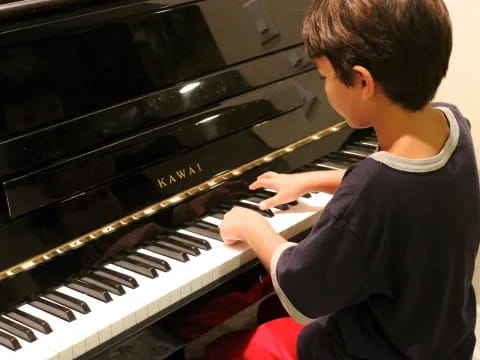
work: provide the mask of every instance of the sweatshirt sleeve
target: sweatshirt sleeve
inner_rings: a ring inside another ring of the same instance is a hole
[[[368,279],[368,267],[365,260],[364,250],[360,241],[351,230],[348,224],[341,219],[333,216],[326,209],[320,219],[309,235],[300,244],[288,243],[276,249],[271,262],[272,277],[275,289],[284,306],[291,316],[301,323],[307,323],[316,318],[361,301],[367,297],[369,292]]]

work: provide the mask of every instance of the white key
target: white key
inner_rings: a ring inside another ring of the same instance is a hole
[[[165,279],[162,272],[159,272],[159,277],[151,279],[113,264],[108,264],[105,267],[117,272],[131,276],[136,280],[139,286],[130,292],[132,296],[122,296],[121,303],[125,308],[122,313],[124,317],[128,317],[128,321],[123,325],[128,326],[132,326],[144,320],[148,315],[148,308],[151,303],[155,301],[164,304],[164,307],[170,305],[169,297],[169,293],[161,294],[158,288],[163,286],[161,280]]]
[[[73,326],[73,322],[67,322],[27,304],[17,308],[20,310],[44,320],[49,324],[53,331],[49,334],[41,337],[41,341],[49,347],[57,352],[60,360],[68,360],[73,359],[73,348],[77,343],[77,341],[72,341],[72,335],[70,330]],[[35,333],[37,336],[38,332]]]
[[[54,349],[50,348],[49,344],[44,342],[41,335],[33,331],[37,339],[31,343],[26,341],[22,339],[17,336],[15,336],[21,345],[21,349],[13,351],[2,346],[0,346],[0,359],[11,360],[9,359],[16,360],[38,359],[41,360],[58,360],[58,354]],[[15,322],[12,318],[11,320]],[[26,325],[20,324],[24,326]]]
[[[205,270],[204,277],[204,284],[210,277],[212,282],[213,281],[217,280],[223,276],[236,269],[254,258],[253,252],[250,250],[248,245],[244,243],[239,243],[232,245],[227,245],[217,240],[211,239],[205,236],[181,229],[179,232],[202,239],[208,240],[212,245],[212,249],[203,260],[206,265],[204,269]],[[217,220],[219,219],[213,218],[211,218]]]
[[[201,274],[196,270],[192,264],[199,263],[200,259],[205,255],[202,254],[196,257],[189,255],[190,260],[184,263],[176,260],[165,257],[147,250],[141,250],[140,252],[162,259],[168,262],[171,268],[169,272],[159,272],[158,278],[145,281],[143,278],[142,280],[148,283],[144,286],[140,285],[144,291],[147,290],[148,294],[145,295],[149,302],[150,310],[155,309],[159,311],[173,303],[175,303],[192,293],[192,288],[194,292],[201,287]]]
[[[106,303],[64,286],[55,289],[58,291],[65,294],[84,301],[89,307],[91,311],[87,314],[81,314],[75,313],[77,316],[76,325],[83,328],[82,336],[85,338],[85,352],[90,350],[94,347],[108,340],[112,337],[112,328],[114,324],[117,324],[118,320],[116,317],[118,306],[115,301],[119,298],[112,294],[111,294],[113,301]],[[74,353],[78,354],[82,350],[77,346]],[[118,333],[117,334],[123,331],[123,326]]]

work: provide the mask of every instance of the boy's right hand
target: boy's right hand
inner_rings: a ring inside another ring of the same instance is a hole
[[[301,179],[299,174],[281,174],[269,171],[257,177],[257,180],[250,184],[249,189],[254,190],[261,188],[266,188],[275,190],[277,194],[263,201],[259,204],[259,208],[263,210],[272,208],[278,205],[290,202],[296,200],[305,193]]]

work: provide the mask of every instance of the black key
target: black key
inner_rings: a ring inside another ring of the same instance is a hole
[[[223,216],[232,209],[232,205],[224,204],[223,204],[218,207],[213,209],[212,212],[214,214],[218,214],[219,218],[223,219]]]
[[[196,237],[181,233],[176,232],[169,235],[167,236],[170,238],[178,240],[187,245],[191,245],[199,248],[205,250],[209,250],[211,249],[211,245],[208,241],[204,239],[200,239]],[[162,238],[162,236],[160,236],[155,239],[159,239],[158,240]]]
[[[238,206],[258,212],[261,215],[267,217],[272,217],[274,216],[273,212],[269,209],[268,210],[264,210],[260,209],[257,205],[253,204],[250,204],[239,200],[235,200],[228,204],[223,204],[219,206],[219,210],[223,210],[226,212],[231,211],[234,206]]]
[[[288,205],[286,204],[280,204],[273,207],[276,208],[276,209],[285,211],[289,209]]]
[[[200,227],[205,228],[214,232],[220,233],[220,229],[219,229],[218,225],[212,224],[203,220],[198,220],[193,223],[193,225]]]
[[[362,157],[359,157],[348,154],[346,154],[339,152],[334,152],[329,154],[324,158],[336,162],[350,166],[355,163],[363,159]]]
[[[253,191],[256,197],[259,197],[263,199],[267,199],[272,197],[276,195],[276,192],[274,192],[262,189],[258,189]],[[295,201],[289,202],[286,204],[292,206],[298,205],[298,203],[295,199]],[[312,168],[312,170],[304,170],[306,171],[319,170],[319,168],[317,166],[316,168]],[[304,195],[303,195],[302,197],[309,197]]]
[[[29,342],[33,342],[37,339],[35,335],[32,330],[9,319],[3,316],[0,316],[0,329],[4,330],[8,332]]]
[[[307,193],[305,194],[300,197],[306,198],[310,198],[313,196],[309,193]]]
[[[246,198],[242,199],[244,200],[258,204],[262,202],[264,199],[264,198],[257,196],[253,195],[255,196],[250,196]]]
[[[270,195],[263,193],[258,190],[254,190],[256,191],[252,191],[252,196],[255,197],[262,199],[262,200],[267,199],[275,195],[275,194]]]
[[[234,201],[234,204],[237,206],[243,207],[257,212],[263,216],[270,218],[274,216],[273,212],[270,209],[264,210],[259,209],[257,205],[247,203],[239,201]]]
[[[75,280],[64,285],[71,289],[79,292],[106,303],[112,301],[111,295],[104,289],[94,285],[79,280]]]
[[[206,237],[220,241],[222,241],[222,239],[219,233],[203,228],[191,225],[183,229],[189,231],[196,234],[205,236]]]
[[[88,305],[83,301],[57,291],[53,291],[43,296],[64,306],[74,310],[83,314],[87,314],[91,311]]]
[[[322,163],[316,162],[306,165],[302,168],[307,169],[304,171],[322,171],[337,170],[342,169],[332,164],[323,164],[323,162],[328,162],[325,160],[316,160],[318,161],[322,161]]]
[[[214,212],[208,215],[215,218],[216,218],[220,220],[223,220],[224,218],[224,214],[225,216],[226,212],[225,212],[218,211]]]
[[[367,141],[376,142],[378,141],[378,139],[375,133],[370,133],[372,134],[364,134],[361,138],[362,141],[367,140]]]
[[[218,209],[220,209],[220,211],[224,211],[225,213],[229,211],[233,208],[233,205],[228,203],[224,204],[219,205]]]
[[[30,302],[30,305],[38,309],[48,313],[59,318],[68,322],[70,322],[76,319],[74,313],[69,309],[52,302],[44,299],[39,298]]]
[[[251,196],[247,198],[243,200],[245,200],[256,203],[256,204],[260,204],[264,199],[259,197],[253,196]],[[284,211],[289,209],[289,208],[287,204],[278,204],[280,205],[275,206],[275,208],[280,210],[284,210]]]
[[[378,142],[369,140],[365,139],[367,140],[359,140],[352,143],[354,145],[360,148],[364,148],[366,150],[364,151],[370,150],[370,152],[373,152],[377,147],[378,146]]]
[[[15,310],[6,314],[7,316],[21,323],[42,333],[47,334],[52,332],[50,325],[45,321],[27,313],[23,311],[19,310]]]
[[[123,268],[145,276],[150,278],[154,278],[158,277],[158,274],[154,267],[145,264],[136,260],[127,258],[123,258],[113,262],[114,264]]]
[[[133,252],[127,256],[130,258],[141,262],[142,262],[147,265],[152,266],[159,270],[164,272],[168,272],[171,268],[169,264],[165,261],[161,259],[141,253],[137,252]]]
[[[156,253],[182,262],[186,262],[190,260],[189,259],[188,255],[184,252],[180,252],[177,250],[171,248],[163,244],[162,244],[154,243],[156,244],[148,245],[144,248],[146,249]]]
[[[169,237],[165,237],[155,241],[155,244],[158,244],[165,245],[180,252],[184,252],[188,254],[193,256],[197,256],[200,255],[200,251],[197,247],[190,245],[186,245],[178,240]]]
[[[123,285],[133,289],[137,288],[138,286],[136,279],[128,275],[123,274],[107,268],[101,268],[94,270],[93,273],[103,276],[103,277],[111,279]]]
[[[2,345],[6,347],[11,350],[15,351],[21,348],[21,346],[18,340],[14,337],[10,335],[0,331],[0,345]]]
[[[346,145],[345,147],[340,150],[340,152],[356,156],[363,158],[368,157],[371,153],[372,155],[372,150],[371,148],[361,147],[354,145]]]
[[[95,274],[90,274],[82,277],[79,279],[87,283],[95,285],[108,291],[112,293],[120,296],[125,294],[125,290],[122,285],[115,281]]]
[[[345,157],[345,158],[355,162],[359,161],[363,159],[368,155],[360,151],[353,149],[343,148],[338,151],[331,153],[331,155],[341,157]]]
[[[351,166],[351,165],[356,163],[356,162],[361,159],[356,158],[354,159],[344,154],[332,153],[329,154],[323,157],[324,160],[330,161],[336,164],[340,165]]]
[[[338,164],[340,163],[330,161],[325,159],[318,159],[320,160],[316,160],[314,164],[319,168],[322,168],[328,170],[344,170],[348,168],[348,166],[343,164]]]
[[[259,197],[263,199],[267,199],[272,197],[276,195],[276,192],[269,191],[264,189],[258,189],[253,191],[254,195],[255,196]]]

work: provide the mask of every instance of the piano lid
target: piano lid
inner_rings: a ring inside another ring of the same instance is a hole
[[[107,6],[109,7],[141,2],[143,0],[2,0],[0,3],[0,24],[6,24],[14,22],[23,21],[38,22],[40,17],[44,19],[48,16],[63,14],[61,13],[67,10],[70,14],[77,13],[84,13],[87,11],[98,11]],[[169,0],[163,2],[165,7],[190,2],[196,1],[194,0]]]

